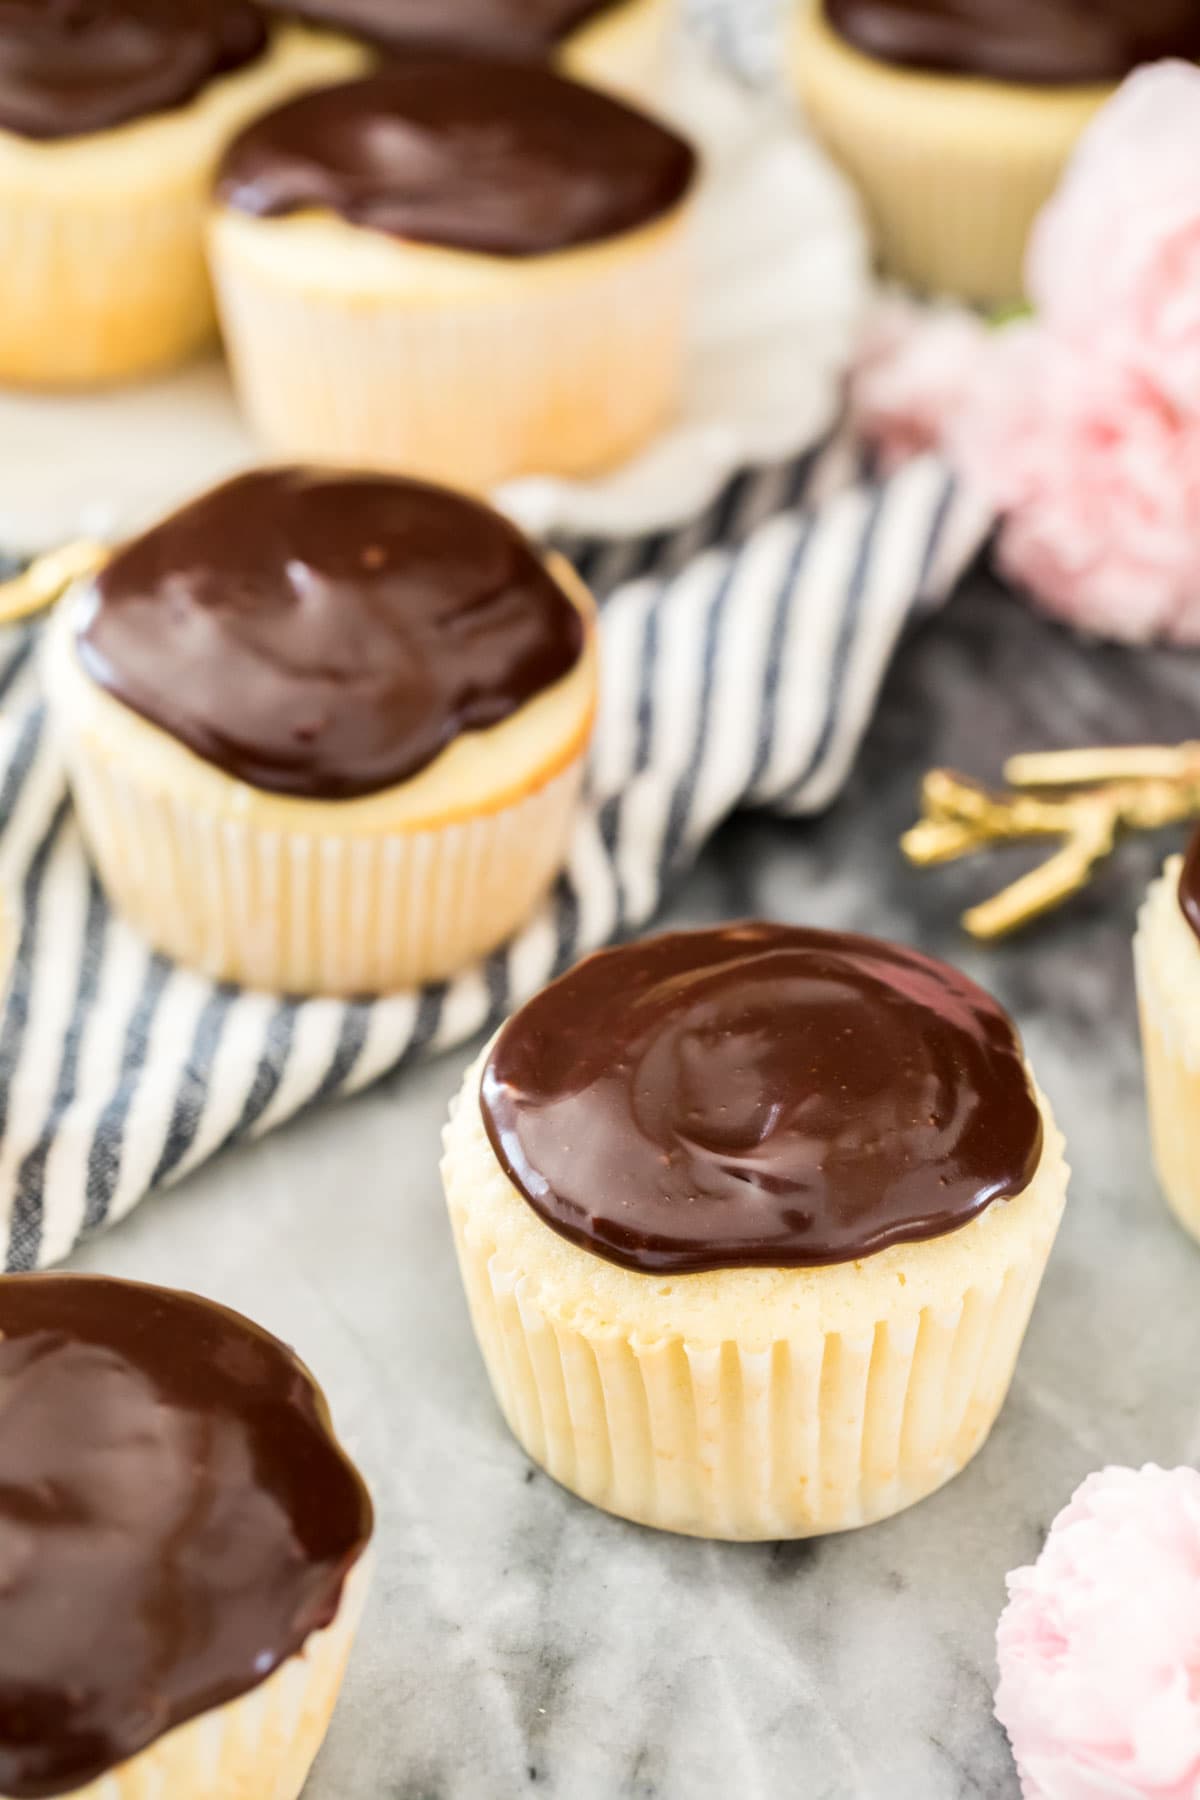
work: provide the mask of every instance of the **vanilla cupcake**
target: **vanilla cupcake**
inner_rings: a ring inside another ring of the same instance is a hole
[[[565,858],[597,689],[592,602],[561,559],[545,565],[515,528],[483,506],[444,490],[396,480],[291,469],[254,472],[212,492],[120,551],[96,579],[68,594],[50,628],[45,665],[47,693],[85,836],[111,900],[156,948],[213,976],[287,992],[373,993],[447,976],[507,938],[537,905]]]
[[[1200,1240],[1200,833],[1196,833],[1186,858],[1171,857],[1162,876],[1151,888],[1140,917],[1135,952],[1146,1081],[1154,1153],[1159,1179],[1171,1208],[1184,1228]]]
[[[1089,119],[1135,66],[1163,57],[1200,58],[1200,10],[1193,0],[799,0],[793,64],[809,120],[863,190],[885,270],[920,288],[983,303],[1015,302],[1023,292],[1022,265],[1029,231]]]
[[[239,138],[222,163],[210,244],[222,318],[242,404],[263,441],[282,454],[400,471],[479,490],[524,473],[588,474],[625,459],[670,418],[680,394],[687,297],[686,223],[696,164],[689,145],[648,117],[538,65],[416,51],[380,74],[300,98],[262,119]]]
[[[0,1277],[0,1538],[5,1548],[0,1588],[0,1794],[4,1799],[162,1800],[296,1800],[328,1726],[364,1599],[373,1510],[365,1486],[333,1436],[325,1399],[287,1347],[237,1314],[189,1294],[98,1277]]]
[[[346,76],[364,63],[363,50],[297,28],[273,30],[251,0],[5,0],[0,7],[0,384],[73,386],[126,380],[178,362],[200,348],[215,332],[215,315],[205,263],[204,220],[214,168],[221,151],[246,121],[305,85]]]
[[[442,0],[273,0],[274,10],[392,55],[439,44],[470,51],[525,58],[552,58],[566,74],[650,102],[661,84],[675,12],[675,0],[456,0],[449,6]]]
[[[745,924],[657,938],[589,958],[514,1015],[469,1073],[447,1129],[443,1178],[475,1330],[503,1413],[527,1453],[566,1486],[595,1504],[643,1524],[729,1540],[802,1537],[868,1524],[923,1498],[956,1474],[983,1443],[1003,1401],[1064,1204],[1067,1178],[1059,1132],[1027,1069],[1015,1029],[996,1003],[959,973],[916,953],[869,939],[771,924]]]

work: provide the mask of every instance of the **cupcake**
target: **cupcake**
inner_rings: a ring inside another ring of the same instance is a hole
[[[442,1174],[474,1326],[503,1413],[528,1455],[579,1496],[636,1522],[699,1536],[746,1540],[804,1537],[869,1524],[924,1498],[957,1473],[985,1440],[1004,1398],[1062,1210],[1067,1179],[1060,1134],[1028,1071],[1013,1024],[987,995],[950,967],[873,939],[770,924],[747,924],[661,937],[589,958],[515,1014],[469,1073],[448,1125]]]
[[[273,0],[275,11],[393,55],[436,44],[509,57],[553,59],[564,72],[595,85],[652,100],[664,70],[668,40],[674,22],[675,0],[496,0],[457,0],[449,7],[444,0]]]
[[[800,0],[794,51],[795,71],[810,122],[862,189],[886,270],[919,288],[989,304],[1014,301],[1022,295],[1022,265],[1028,233],[1089,119],[1136,65],[1164,57],[1200,58],[1200,8],[1189,0]]]
[[[76,1800],[250,1800],[296,1800],[328,1727],[362,1606],[373,1511],[364,1484],[334,1437],[321,1391],[287,1347],[237,1314],[188,1294],[100,1277],[0,1277],[0,1545],[0,1793],[8,1800],[61,1796]]]
[[[385,468],[479,490],[530,472],[583,475],[626,458],[671,416],[680,391],[687,296],[686,220],[696,165],[693,151],[672,132],[614,100],[538,66],[433,52],[413,54],[385,72],[302,97],[258,121],[233,144],[221,167],[210,243],[221,312],[242,404],[263,441],[284,455]]]
[[[296,28],[273,31],[252,0],[3,0],[0,17],[0,383],[69,386],[122,381],[176,363],[200,348],[214,333],[215,320],[204,252],[204,220],[214,168],[221,151],[246,121],[304,85],[347,75],[363,63],[363,51]]]
[[[158,949],[213,976],[295,993],[377,993],[447,976],[507,938],[536,906],[564,860],[596,698],[593,603],[565,562],[544,563],[513,526],[474,501],[417,483],[288,469],[253,472],[212,492],[120,550],[99,576],[68,593],[49,629],[45,665],[47,693],[82,828],[111,900]]]
[[[1134,947],[1150,1122],[1157,1173],[1169,1204],[1182,1226],[1200,1240],[1200,836],[1197,832],[1186,857],[1169,859],[1162,877],[1152,886],[1141,914]]]

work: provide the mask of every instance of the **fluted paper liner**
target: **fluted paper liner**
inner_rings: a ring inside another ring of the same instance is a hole
[[[379,994],[447,977],[507,939],[535,908],[564,861],[582,773],[581,757],[533,792],[495,811],[428,829],[356,836],[352,831],[282,831],[212,813],[140,779],[138,773],[85,754],[70,758],[71,783],[79,821],[104,886],[117,908],[151,943],[178,961],[212,976],[284,993]]]
[[[203,254],[204,180],[180,175],[129,197],[120,208],[88,207],[72,195],[57,197],[7,192],[0,172],[0,260],[4,267],[4,305],[0,328],[0,378],[8,384],[64,387],[131,379],[187,359],[215,334],[215,317]]]
[[[858,1527],[888,1516],[928,1495],[955,1475],[983,1444],[1004,1400],[1065,1201],[1067,1174],[1062,1139],[1043,1100],[1047,1141],[1031,1188],[945,1239],[903,1246],[834,1270],[759,1271],[660,1279],[617,1270],[562,1240],[539,1220],[500,1170],[479,1117],[478,1063],[470,1070],[447,1131],[443,1178],[474,1329],[501,1409],[524,1450],[556,1480],[595,1505],[649,1526],[725,1540],[796,1538]],[[691,1283],[711,1299],[688,1307],[688,1327],[648,1331],[644,1315],[661,1293],[664,1320]],[[745,1302],[745,1275],[768,1296],[765,1311]],[[619,1295],[638,1283],[637,1321],[623,1314]],[[490,1229],[512,1207],[525,1211],[514,1232]]]
[[[1200,1010],[1200,946],[1180,908],[1178,894],[1183,859],[1174,856],[1150,891],[1141,914],[1134,946],[1147,1094],[1155,1165],[1165,1196],[1180,1225],[1200,1241]]]
[[[224,211],[215,215],[211,242],[221,315],[240,399],[259,437],[280,456],[394,470],[480,491],[523,473],[585,475],[619,463],[662,427],[676,407],[681,386],[688,290],[685,209],[665,221],[598,246],[506,262],[378,240],[408,276],[396,285],[385,269],[376,288],[322,280],[322,269],[343,269],[361,229],[322,218],[308,278],[272,255],[287,232],[313,232],[315,220],[255,220]]]
[[[370,1575],[370,1552],[358,1561],[347,1578],[336,1618],[326,1629],[310,1636],[303,1648],[247,1694],[178,1726],[122,1765],[97,1780],[63,1795],[61,1800],[298,1800],[331,1718],[366,1598]]]
[[[821,16],[819,0],[802,0],[793,42],[793,70],[809,123],[861,189],[884,270],[922,290],[986,304],[1017,301],[1023,294],[1023,261],[1030,227],[1057,185],[1068,158],[1089,120],[1114,90],[1109,86],[1046,88],[916,72],[867,57],[842,41]]]

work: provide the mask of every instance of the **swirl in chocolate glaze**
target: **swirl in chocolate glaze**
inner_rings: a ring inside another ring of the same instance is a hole
[[[581,615],[516,528],[483,505],[446,490],[400,479],[280,469],[253,472],[213,491],[122,549],[85,594],[77,627],[77,649],[84,668],[98,684],[206,760],[256,789],[313,799],[344,799],[383,790],[418,774],[458,735],[498,725],[576,666],[585,641]]]
[[[1179,903],[1184,917],[1196,937],[1200,940],[1200,830],[1193,835],[1184,860],[1178,892]]]
[[[256,60],[267,46],[269,28],[253,0],[0,0],[0,129],[37,141],[74,138],[104,131],[187,104],[213,80]]]
[[[770,924],[749,924],[664,936],[590,957],[530,1002],[503,1028],[487,1060],[481,1083],[482,1119],[501,1165],[538,1215],[565,1238],[622,1267],[657,1276],[745,1266],[816,1266],[859,1259],[898,1243],[940,1237],[1029,1186],[1041,1156],[1042,1122],[1014,1027],[995,1001],[957,971],[912,951],[862,937]]]
[[[1195,0],[824,0],[829,20],[840,36],[863,53],[884,62],[930,72],[958,74],[1029,85],[1080,85],[1121,81],[1136,65],[1166,57],[1200,58],[1200,7]]]
[[[499,256],[530,257],[600,241],[647,224],[680,204],[693,180],[697,161],[691,148],[673,132],[608,96],[556,74],[544,66],[433,52],[412,54],[377,74],[299,97],[251,125],[230,147],[220,170],[217,193],[227,206],[258,216],[275,217],[312,209],[332,211],[351,223],[402,239]]]
[[[92,1782],[180,1723],[249,1692],[335,1618],[347,1574],[372,1535],[372,1506],[361,1480],[332,1437],[322,1398],[287,1347],[240,1316],[188,1294],[100,1278],[19,1276],[0,1279],[0,1792],[17,1800],[67,1793]]]
[[[415,45],[445,44],[497,54],[539,55],[546,52],[577,28],[613,6],[617,0],[327,0],[269,0],[274,10],[365,41],[386,51],[408,50]]]

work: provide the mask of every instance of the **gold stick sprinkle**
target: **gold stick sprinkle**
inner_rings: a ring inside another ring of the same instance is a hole
[[[930,771],[922,786],[922,819],[900,839],[903,852],[917,867],[941,865],[997,844],[1058,837],[1062,844],[1045,862],[963,916],[964,927],[976,938],[995,941],[1061,904],[1086,885],[1098,863],[1111,854],[1122,832],[1157,828],[1200,816],[1200,742],[1179,745],[1067,751],[1012,757],[1004,773],[1015,791],[997,793],[948,769]]]
[[[97,572],[112,554],[107,546],[88,540],[81,540],[39,557],[17,576],[0,583],[0,625],[13,623],[49,608],[77,581]]]
[[[1013,787],[1068,787],[1122,781],[1200,779],[1200,743],[1190,742],[1177,746],[1159,746],[1082,749],[1020,755],[1010,758],[1004,768],[1004,779]]]

